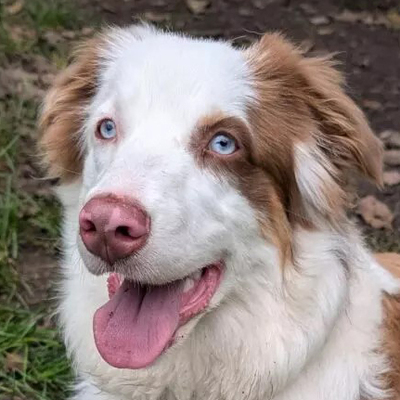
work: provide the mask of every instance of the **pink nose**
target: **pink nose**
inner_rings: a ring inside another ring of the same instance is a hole
[[[83,207],[79,215],[80,235],[85,246],[89,252],[100,257],[105,261],[111,264],[134,253],[144,245],[148,237],[150,230],[150,218],[143,208],[134,202],[127,199],[109,195],[105,197],[94,197]]]

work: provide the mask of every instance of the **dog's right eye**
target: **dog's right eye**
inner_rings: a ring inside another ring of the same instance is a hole
[[[229,155],[234,153],[238,149],[238,145],[235,139],[230,135],[223,132],[218,132],[212,139],[209,144],[209,149],[215,153],[222,155]]]
[[[115,138],[117,134],[116,126],[113,120],[109,119],[102,119],[104,120],[100,121],[97,127],[96,132],[96,136],[104,140],[109,140]]]

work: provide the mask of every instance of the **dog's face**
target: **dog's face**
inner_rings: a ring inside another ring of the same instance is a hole
[[[277,35],[268,35],[248,50],[237,50],[224,43],[196,40],[159,32],[144,26],[126,30],[114,30],[93,40],[79,53],[75,62],[57,80],[46,100],[41,123],[43,130],[42,143],[50,171],[64,181],[80,179],[82,183],[77,244],[86,266],[94,275],[109,274],[110,300],[94,315],[94,330],[97,347],[106,361],[119,368],[141,368],[150,364],[179,339],[177,334],[187,327],[194,329],[201,316],[241,289],[242,280],[252,274],[252,269],[263,267],[263,259],[269,258],[276,272],[293,259],[292,233],[299,226],[315,229],[322,224],[341,224],[346,198],[342,186],[345,172],[354,167],[377,181],[380,173],[380,148],[360,111],[340,90],[340,78],[325,59],[307,59]]]

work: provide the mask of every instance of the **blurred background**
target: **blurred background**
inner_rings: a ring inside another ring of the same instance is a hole
[[[367,242],[375,251],[400,251],[400,0],[179,0],[0,0],[0,399],[62,400],[68,395],[71,371],[54,324],[53,316],[59,247],[60,208],[52,193],[52,183],[42,178],[35,149],[36,119],[42,97],[58,71],[66,66],[71,48],[79,41],[91,36],[104,23],[122,25],[144,19],[156,25],[184,31],[196,36],[231,39],[236,46],[247,46],[265,31],[282,31],[309,54],[334,52],[348,83],[348,92],[367,114],[374,130],[385,144],[385,187],[380,191],[366,182],[359,182],[358,197],[351,215],[362,228]]]

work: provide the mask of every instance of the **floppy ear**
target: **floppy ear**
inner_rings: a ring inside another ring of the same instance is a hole
[[[85,110],[96,90],[102,40],[95,38],[87,41],[78,48],[72,62],[56,79],[45,98],[39,121],[39,127],[41,136],[39,140],[39,147],[44,164],[52,178],[59,178],[65,181],[72,180],[80,175],[82,168],[82,152],[80,144],[80,136],[85,116]]]
[[[344,92],[342,75],[335,69],[331,58],[305,57],[302,52],[279,34],[265,34],[262,39],[247,50],[246,54],[251,72],[254,95],[248,109],[251,128],[256,144],[254,148],[255,160],[274,180],[289,221],[312,227],[317,217],[323,216],[324,220],[335,222],[342,218],[347,200],[346,184],[350,170],[356,170],[380,185],[382,181],[382,151],[380,142],[372,133],[363,113]]]
[[[328,58],[304,58],[299,61],[299,72],[305,80],[304,92],[305,100],[319,128],[315,136],[318,146],[338,170],[344,172],[350,169],[355,169],[378,185],[382,185],[382,148],[381,143],[372,132],[363,113],[351,99],[343,92],[343,80],[341,74],[335,69],[332,60]]]

